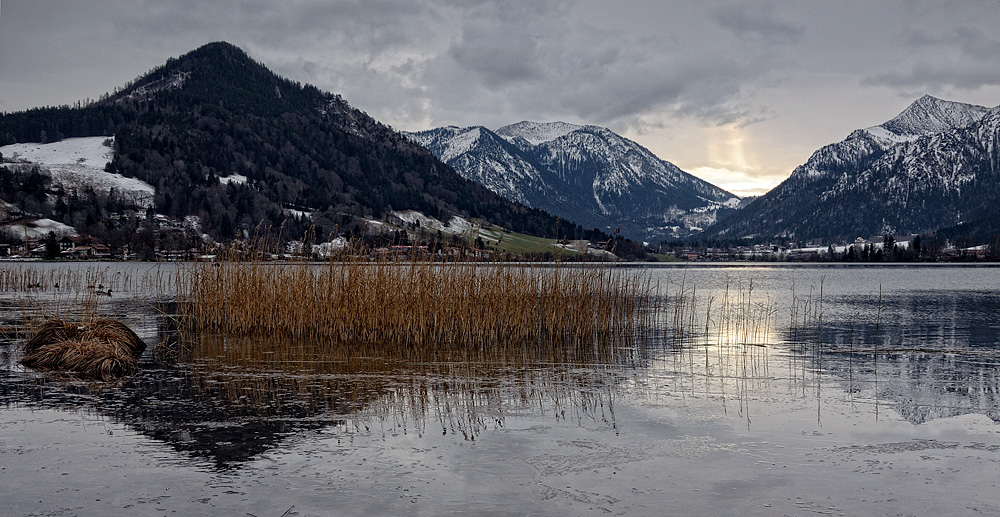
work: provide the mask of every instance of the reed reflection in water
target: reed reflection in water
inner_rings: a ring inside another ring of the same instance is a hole
[[[245,402],[263,408],[280,408],[283,396],[307,401],[318,412],[337,419],[344,432],[370,432],[376,428],[385,433],[409,432],[426,433],[428,425],[439,425],[442,433],[457,433],[470,440],[491,426],[502,426],[507,415],[537,411],[561,419],[570,418],[614,426],[612,410],[616,387],[629,371],[648,362],[649,346],[639,339],[624,347],[621,339],[613,346],[596,343],[588,347],[546,346],[508,346],[472,347],[456,345],[433,347],[369,347],[360,352],[352,345],[312,339],[275,341],[257,337],[233,337],[201,333],[179,344],[179,363],[190,364],[198,387],[222,388],[230,403]]]
[[[1000,293],[993,291],[942,291],[934,293],[908,292],[887,294],[843,295],[828,298],[825,302],[827,310],[822,326],[817,324],[818,314],[803,318],[800,325],[791,327],[783,334],[783,339],[803,367],[826,373],[838,381],[837,388],[845,391],[852,400],[856,398],[868,404],[891,407],[913,424],[971,413],[983,414],[1000,423],[1000,356],[995,352],[1000,344]]]

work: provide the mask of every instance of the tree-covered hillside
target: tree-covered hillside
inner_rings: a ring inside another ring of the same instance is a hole
[[[366,218],[383,218],[395,210],[413,209],[440,219],[452,215],[477,218],[520,232],[553,237],[587,238],[592,233],[546,214],[503,199],[479,185],[464,179],[424,149],[345,103],[339,96],[277,76],[233,45],[220,42],[203,46],[152,71],[110,95],[87,105],[42,108],[0,116],[0,144],[52,141],[70,137],[114,135],[115,153],[108,170],[143,180],[156,188],[155,211],[172,217],[200,216],[203,230],[222,241],[236,236],[238,231],[269,227],[275,232],[284,225],[283,234],[300,236],[312,225],[317,235],[358,226]]]

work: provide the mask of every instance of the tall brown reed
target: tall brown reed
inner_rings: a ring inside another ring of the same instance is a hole
[[[587,347],[600,342],[628,339],[643,326],[647,313],[641,309],[651,301],[650,282],[641,275],[603,266],[567,266],[545,267],[503,264],[408,262],[382,262],[347,256],[320,265],[304,263],[269,263],[256,256],[248,260],[227,258],[219,262],[193,264],[179,274],[178,302],[188,330],[237,336],[267,336],[273,338],[315,339],[332,346],[349,345],[359,354],[404,348],[422,350],[458,348],[527,347],[554,343]]]

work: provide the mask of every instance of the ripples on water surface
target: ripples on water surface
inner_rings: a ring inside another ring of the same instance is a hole
[[[400,353],[365,354],[291,341],[275,348],[220,338],[203,337],[185,353],[158,358],[149,347],[139,373],[112,384],[86,383],[21,369],[16,327],[36,310],[69,312],[80,299],[65,287],[2,293],[0,318],[8,336],[0,348],[0,510],[6,514],[164,513],[281,515],[478,513],[483,514],[912,514],[1000,513],[995,480],[1000,454],[997,401],[1000,335],[1000,269],[988,267],[729,266],[645,268],[666,299],[658,328],[616,349],[569,353],[479,350],[421,359]],[[114,295],[97,300],[99,312],[124,320],[150,345],[172,338],[171,309],[149,284],[168,285],[172,266],[36,264],[45,273],[69,267],[103,268],[102,281],[117,282]]]

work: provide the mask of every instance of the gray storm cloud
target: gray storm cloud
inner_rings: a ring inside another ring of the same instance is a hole
[[[841,139],[853,129],[883,122],[922,94],[992,106],[1000,103],[1000,9],[991,1],[953,3],[917,0],[818,2],[775,0],[676,2],[639,0],[516,1],[346,0],[212,0],[165,0],[134,2],[91,0],[5,0],[0,6],[0,110],[11,111],[98,97],[167,60],[211,41],[229,40],[283,76],[341,94],[351,103],[399,129],[416,130],[447,124],[499,126],[525,119],[600,124],[631,135],[670,161],[722,171],[740,161],[742,175],[784,176],[819,146]],[[743,160],[713,158],[710,149],[732,148],[738,142]],[[724,133],[727,142],[698,141]]]

